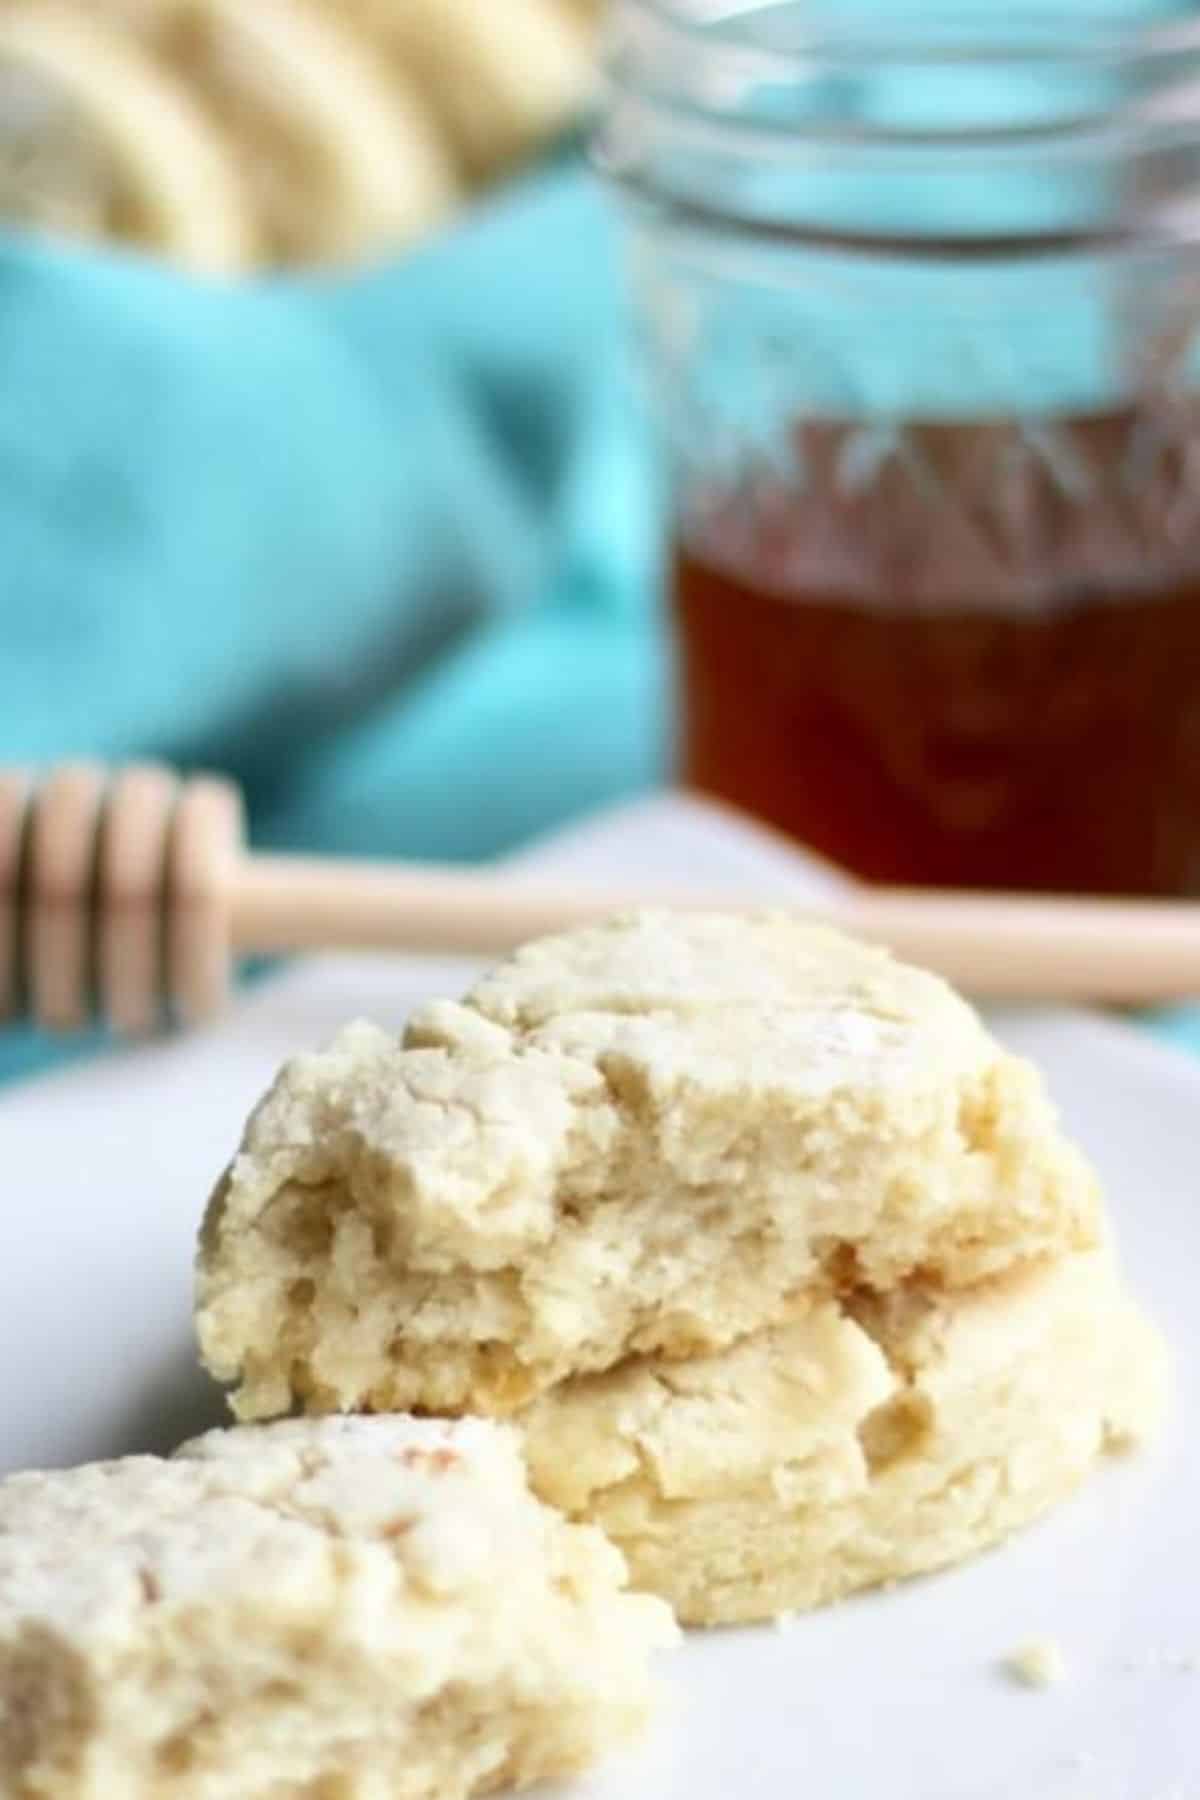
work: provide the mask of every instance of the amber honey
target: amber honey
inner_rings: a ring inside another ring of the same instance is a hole
[[[1188,450],[1196,420],[1157,421],[1151,443],[1144,413],[1063,425],[1058,449],[1080,477],[1070,489],[1013,425],[920,427],[852,498],[837,473],[850,427],[804,427],[804,486],[759,482],[693,513],[677,547],[674,590],[681,651],[685,777],[697,787],[748,809],[866,877],[885,881],[1120,894],[1200,893],[1200,532]]]

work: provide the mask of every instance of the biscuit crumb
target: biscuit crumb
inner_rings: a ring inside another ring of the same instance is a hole
[[[1061,1647],[1052,1639],[1029,1640],[1005,1657],[1005,1669],[1014,1680],[1029,1688],[1045,1688],[1060,1683],[1066,1677],[1066,1663]]]

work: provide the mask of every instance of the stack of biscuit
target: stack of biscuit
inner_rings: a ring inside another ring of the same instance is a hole
[[[471,0],[0,0],[0,215],[72,235],[126,242],[201,272],[232,275],[262,267],[348,263],[406,246],[445,218],[466,193],[495,178],[579,117],[592,87],[598,7],[583,0],[506,0],[498,9]]]
[[[201,1244],[197,1320],[202,1353],[244,1421],[303,1411],[491,1416],[517,1427],[535,1492],[572,1519],[600,1526],[626,1556],[635,1584],[667,1599],[685,1624],[762,1620],[953,1562],[997,1542],[1068,1495],[1102,1454],[1152,1431],[1163,1405],[1164,1349],[1124,1291],[1092,1170],[1062,1134],[1035,1070],[998,1046],[974,1011],[942,982],[868,947],[787,918],[649,913],[531,945],[482,980],[464,1000],[425,1007],[399,1041],[367,1024],[350,1027],[325,1052],[289,1063],[257,1110],[209,1209]]]
[[[456,1800],[577,1770],[640,1729],[654,1695],[650,1659],[687,1624],[758,1620],[951,1562],[1000,1539],[1068,1494],[1102,1453],[1148,1433],[1163,1404],[1164,1349],[1123,1290],[1091,1171],[1062,1136],[1034,1071],[999,1048],[974,1013],[942,983],[861,945],[786,919],[645,914],[529,946],[458,1001],[427,1006],[399,1041],[366,1024],[286,1067],[256,1112],[203,1226],[198,1295],[199,1341],[244,1421],[176,1452],[0,1481],[0,1792],[14,1800],[276,1800],[284,1794]]]

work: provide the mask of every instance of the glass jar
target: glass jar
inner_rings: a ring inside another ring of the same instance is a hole
[[[710,0],[622,0],[613,29],[611,97],[599,157],[628,200],[637,321],[673,476],[674,606],[680,644],[684,769],[690,782],[756,812],[870,879],[1088,892],[1196,893],[1200,884],[1200,21],[1193,9],[1141,0],[1027,1],[1007,14],[990,0],[809,0],[803,5]]]

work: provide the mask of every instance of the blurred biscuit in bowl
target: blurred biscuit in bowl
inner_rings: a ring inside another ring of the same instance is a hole
[[[578,8],[553,0],[503,0],[503,4],[484,4],[479,0],[324,0],[326,11],[362,27],[399,70],[408,72],[427,91],[456,147],[462,167],[473,179],[482,179],[515,162],[575,119],[586,104],[594,82],[594,36]]]
[[[404,245],[439,222],[455,202],[457,182],[439,131],[414,87],[388,70],[372,47],[341,22],[340,12],[295,0],[103,0],[113,17],[122,16],[175,75],[186,81],[217,123],[242,171],[270,260],[288,263],[337,263]]]
[[[259,250],[257,225],[222,135],[184,87],[137,45],[100,18],[44,1],[0,8],[0,216],[85,238],[116,238],[205,273],[238,273],[255,263]]]

